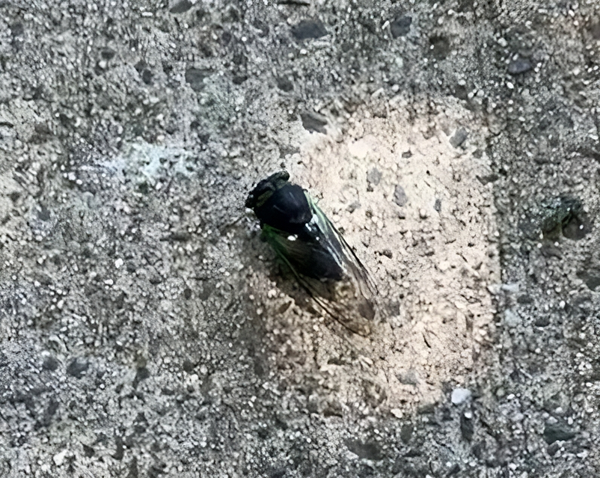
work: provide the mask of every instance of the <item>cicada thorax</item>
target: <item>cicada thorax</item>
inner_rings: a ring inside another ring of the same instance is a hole
[[[257,205],[254,209],[257,216],[261,222],[281,231],[291,234],[298,234],[302,232],[310,221],[312,217],[312,213],[303,189],[299,186],[288,183],[273,192],[261,203]]]
[[[269,188],[272,183],[262,186],[267,192],[259,193],[254,207],[255,213],[259,219],[268,238],[269,234],[274,235],[283,235],[287,241],[287,259],[297,272],[308,277],[318,279],[339,281],[343,276],[343,271],[338,259],[332,254],[331,245],[331,238],[324,237],[323,233],[316,225],[316,219],[305,192],[300,186],[288,183],[273,190]]]
[[[314,216],[310,220],[298,235],[294,236],[294,240],[298,242],[300,246],[295,250],[303,252],[291,256],[291,261],[299,273],[308,277],[321,280],[324,282],[334,282],[343,280],[345,274],[343,265],[335,253],[332,247],[332,238],[323,237],[322,231],[315,229],[312,225]]]

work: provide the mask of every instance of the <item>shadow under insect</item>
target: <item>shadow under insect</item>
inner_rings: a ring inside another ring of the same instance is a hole
[[[368,273],[362,264],[333,225],[308,194],[299,186],[288,182],[289,174],[285,171],[280,171],[259,182],[249,195],[245,206],[252,209],[260,221],[263,236],[276,252],[278,256],[290,269],[300,284],[321,308],[350,330],[361,335],[369,335],[376,313],[374,300],[376,289]]]

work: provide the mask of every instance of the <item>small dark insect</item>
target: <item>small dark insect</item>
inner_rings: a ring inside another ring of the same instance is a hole
[[[569,196],[561,196],[548,202],[543,205],[543,217],[541,223],[542,232],[546,235],[551,235],[556,232],[563,232],[572,221],[577,220],[583,211],[583,206],[580,200]]]
[[[285,171],[280,171],[259,182],[249,195],[244,205],[253,210],[260,222],[263,235],[279,256],[290,268],[300,283],[320,306],[334,318],[353,332],[363,335],[369,335],[376,312],[374,299],[376,294],[376,288],[366,269],[340,234],[306,191],[299,186],[288,182],[289,174]]]

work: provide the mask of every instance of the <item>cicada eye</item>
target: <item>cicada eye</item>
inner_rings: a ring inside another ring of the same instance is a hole
[[[285,170],[283,170],[273,174],[269,179],[274,180],[288,181],[290,177],[289,173]]]
[[[253,209],[256,204],[256,199],[252,193],[250,194],[249,194],[245,202],[245,207],[248,208]]]

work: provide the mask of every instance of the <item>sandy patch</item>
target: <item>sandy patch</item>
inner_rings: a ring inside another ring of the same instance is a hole
[[[385,318],[366,339],[347,332],[331,319],[290,302],[289,296],[257,271],[251,286],[260,303],[261,315],[276,344],[271,359],[284,376],[297,383],[311,383],[309,394],[315,406],[335,414],[348,407],[366,411],[369,407],[393,410],[397,414],[403,408],[434,401],[440,396],[443,382],[462,386],[465,374],[472,369],[492,327],[494,309],[487,286],[500,281],[491,184],[485,184],[490,172],[486,155],[476,148],[484,133],[462,110],[439,113],[434,123],[411,121],[404,104],[391,102],[386,118],[372,118],[366,110],[356,112],[344,125],[331,127],[328,135],[298,132],[302,144],[300,151],[287,159],[291,180],[309,189],[331,220],[344,231],[344,236],[374,277],[379,290],[379,303]],[[461,145],[456,147],[456,134],[461,128],[472,133]]]

